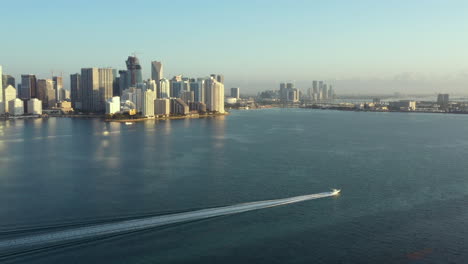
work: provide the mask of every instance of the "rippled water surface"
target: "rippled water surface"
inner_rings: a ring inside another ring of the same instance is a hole
[[[8,263],[237,263],[245,262],[262,263],[465,263],[468,255],[465,241],[468,233],[468,116],[463,115],[347,112],[291,109],[269,109],[248,111],[234,111],[228,117],[216,118],[142,122],[130,126],[90,119],[59,119],[0,121],[0,238],[20,236],[26,229],[44,233],[71,225],[113,221],[118,219],[183,211],[324,192],[336,187],[342,189],[341,196],[315,200],[279,207],[158,228],[130,234],[85,242],[4,259]]]

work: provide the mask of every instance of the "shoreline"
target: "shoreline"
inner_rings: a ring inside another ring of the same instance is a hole
[[[227,112],[223,114],[210,114],[198,115],[178,116],[158,117],[147,118],[127,119],[106,119],[103,121],[108,122],[116,122],[120,123],[133,122],[139,122],[151,120],[175,120],[182,119],[201,118],[216,117],[229,115],[231,113]]]

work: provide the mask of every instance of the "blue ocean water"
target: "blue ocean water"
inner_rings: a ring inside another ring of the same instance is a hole
[[[149,214],[159,214],[323,192],[333,188],[342,188],[340,196],[155,229],[47,250],[4,259],[9,263],[335,263],[464,263],[468,253],[464,242],[467,235],[468,209],[468,116],[443,114],[347,112],[301,109],[268,109],[247,111],[234,111],[228,116],[215,118],[141,122],[129,126],[119,123],[106,123],[96,119],[77,119],[57,118],[0,122],[0,233],[0,238],[12,230],[110,220]]]

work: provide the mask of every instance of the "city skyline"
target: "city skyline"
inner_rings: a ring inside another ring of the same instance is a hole
[[[63,76],[78,72],[81,67],[111,67],[117,69],[125,69],[122,63],[125,57],[135,52],[140,59],[144,78],[151,76],[151,61],[157,60],[165,62],[165,76],[183,75],[198,76],[216,70],[226,75],[226,87],[242,87],[245,93],[254,94],[261,90],[270,89],[287,80],[296,80],[298,88],[307,89],[313,79],[334,80],[344,94],[374,92],[452,92],[463,93],[468,81],[468,51],[464,48],[468,43],[468,38],[461,34],[468,24],[463,11],[468,3],[461,1],[440,2],[433,0],[422,3],[414,1],[394,1],[389,3],[360,0],[351,5],[341,5],[339,1],[315,2],[298,1],[290,2],[243,1],[234,3],[219,3],[214,1],[190,2],[137,1],[130,6],[118,1],[100,1],[90,6],[84,1],[75,7],[57,0],[46,6],[35,1],[26,1],[27,9],[22,4],[11,2],[3,3],[5,10],[21,9],[27,20],[18,20],[13,11],[4,14],[2,22],[4,28],[8,29],[10,41],[0,43],[0,62],[5,73],[12,75],[18,80],[21,74],[34,74],[41,78],[51,77],[50,71],[63,72]],[[122,18],[131,12],[140,14],[138,23],[123,22]],[[172,13],[167,11],[183,5],[177,20],[171,19]],[[35,40],[34,45],[24,40],[26,31],[30,33],[26,36]],[[211,34],[220,41],[209,41],[206,34]],[[43,37],[53,32],[59,39]],[[210,16],[195,16],[199,11]],[[69,88],[68,80],[64,78],[64,86]],[[33,24],[26,21],[37,21]]]

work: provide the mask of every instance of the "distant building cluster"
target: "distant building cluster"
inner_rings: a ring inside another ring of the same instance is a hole
[[[284,82],[280,83],[279,90],[270,90],[259,93],[257,98],[259,101],[266,102],[287,104],[310,103],[324,103],[333,100],[336,96],[332,85],[327,84],[323,81],[312,81],[312,87],[308,88],[305,93],[296,87],[295,82]]]
[[[22,75],[22,81],[26,82],[24,86],[18,84],[18,90],[15,86],[15,80],[12,76],[3,74],[2,66],[0,66],[0,115],[19,116],[27,114],[28,115],[42,115],[42,100],[39,99],[43,92],[40,87],[37,86],[37,81],[35,75]]]
[[[66,113],[77,112],[93,114],[107,114],[112,115],[119,114],[140,115],[144,117],[151,117],[175,115],[186,115],[198,113],[225,113],[224,75],[218,74],[212,74],[206,77],[191,78],[180,75],[175,76],[169,79],[165,79],[163,63],[158,61],[151,62],[151,78],[144,80],[142,74],[142,67],[137,56],[129,56],[125,62],[126,69],[120,70],[109,68],[82,68],[80,72],[70,75],[70,90],[64,89],[62,76],[53,76],[49,79],[39,79],[33,74],[21,74],[21,83],[17,84],[14,78],[10,75],[4,75],[0,66],[0,115],[21,115],[28,114],[39,115],[43,113]],[[240,97],[239,88],[235,88],[236,99]]]
[[[71,84],[71,101],[73,108],[83,112],[104,113],[112,115],[117,113],[140,114],[145,117],[150,117],[174,115],[187,115],[193,112],[203,112],[224,113],[224,76],[219,74],[213,74],[208,77],[196,78],[191,78],[180,75],[175,76],[170,79],[165,78],[163,72],[164,68],[162,62],[156,61],[151,62],[151,79],[143,80],[140,62],[136,56],[129,56],[126,62],[126,70],[117,70],[109,68],[82,68],[80,73],[72,74],[70,78]]]

